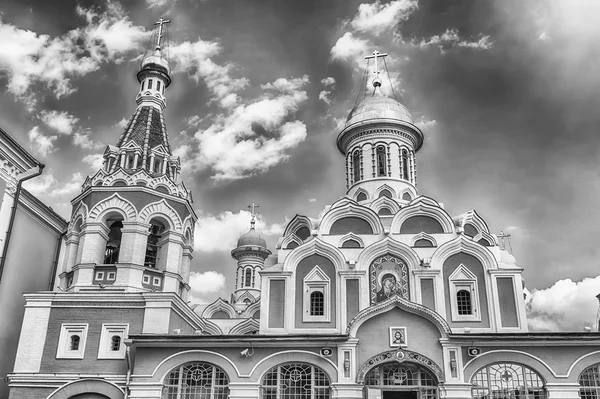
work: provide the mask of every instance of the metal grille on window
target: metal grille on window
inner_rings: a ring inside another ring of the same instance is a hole
[[[121,337],[119,336],[112,336],[111,341],[111,351],[119,351],[120,349],[121,341]]]
[[[252,283],[252,273],[251,269],[246,269],[245,272],[245,277],[244,286],[246,287],[250,287]]]
[[[79,349],[80,337],[77,335],[72,335],[70,340],[70,344],[69,349],[73,351],[75,351]]]
[[[422,399],[437,399],[437,379],[430,371],[416,364],[405,363],[401,364],[394,362],[392,363],[386,363],[375,367],[369,371],[365,377],[364,382],[365,387],[373,388],[377,387],[388,390],[392,387],[402,388],[402,390],[419,390],[422,395],[418,396]]]
[[[328,375],[321,369],[315,366],[309,364],[297,363],[290,363],[277,366],[268,371],[264,376],[261,384],[262,398],[265,399],[330,399],[330,381]]]
[[[165,387],[163,391],[162,399],[227,399],[229,396],[229,380],[227,374],[220,368],[211,364],[197,362],[183,365],[178,367],[170,372],[165,380]]]
[[[523,365],[510,363],[499,363],[486,366],[477,372],[473,377],[471,381],[475,388],[472,389],[472,397],[475,399],[493,399],[497,398],[510,399],[545,399],[547,396],[544,382],[539,374],[530,368]]]
[[[471,295],[470,291],[466,290],[459,290],[456,295],[457,295],[457,309],[459,315],[472,315]]]
[[[382,146],[378,146],[376,151],[377,163],[377,176],[386,176],[386,155],[385,148]]]
[[[324,316],[324,294],[319,291],[315,291],[310,294],[310,316]]]
[[[584,370],[579,376],[580,394],[581,399],[596,399],[600,398],[600,364],[596,364]]]

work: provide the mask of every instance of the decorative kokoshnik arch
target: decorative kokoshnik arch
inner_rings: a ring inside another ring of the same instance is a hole
[[[444,382],[444,375],[442,370],[439,365],[429,358],[419,353],[403,349],[398,350],[392,350],[380,353],[370,358],[362,364],[358,370],[356,380],[358,384],[364,383],[365,377],[370,370],[379,365],[390,362],[395,361],[400,363],[409,362],[423,366],[431,371],[436,377],[440,383]]]

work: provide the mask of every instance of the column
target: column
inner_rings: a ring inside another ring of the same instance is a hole
[[[139,155],[140,154],[136,152],[134,156],[134,163],[133,168],[136,169],[138,168]]]
[[[119,256],[119,263],[130,263],[138,265],[143,265],[146,251],[147,241],[150,225],[148,224],[136,222],[123,222],[121,244]]]
[[[109,229],[103,222],[93,222],[91,223],[87,223],[82,226],[82,233],[80,233],[80,238],[77,258],[76,259],[75,264],[84,263],[91,263],[102,264],[104,260],[104,255],[106,247],[106,243],[108,239]]]

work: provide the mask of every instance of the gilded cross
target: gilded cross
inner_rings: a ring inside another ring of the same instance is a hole
[[[365,59],[374,59],[375,61],[375,68],[374,72],[376,76],[377,79],[379,74],[380,73],[378,69],[378,58],[382,58],[388,55],[387,53],[379,53],[376,49],[373,53],[373,55],[367,56],[366,55]]]
[[[505,237],[508,241],[510,246],[510,242],[509,237],[510,239],[511,235],[510,233],[506,233],[502,231],[498,235],[499,240],[500,238],[501,248],[503,250],[506,248],[505,243]]]
[[[255,204],[254,202],[247,206],[250,210],[252,218],[251,221],[251,228],[254,229],[256,213],[256,208],[260,207],[260,205],[256,203]]]
[[[163,18],[161,17],[158,21],[153,24],[155,25],[159,25],[157,37],[157,43],[156,48],[159,49],[161,48],[161,40],[164,35],[163,34],[163,25],[170,23],[172,21]]]

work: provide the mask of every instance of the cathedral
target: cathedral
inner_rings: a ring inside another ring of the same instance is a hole
[[[180,160],[172,154],[164,116],[172,71],[161,47],[163,20],[159,22],[155,49],[141,63],[135,111],[115,144],[106,146],[103,168],[84,180],[81,193],[72,200],[72,211],[57,266],[55,289],[25,294],[25,310],[13,373],[9,375],[10,399],[200,399],[307,399],[364,398],[373,399],[504,398],[509,399],[600,398],[600,333],[536,333],[528,331],[521,268],[475,209],[451,215],[439,201],[418,193],[417,155],[425,140],[406,106],[382,93],[382,80],[375,78],[366,96],[353,108],[335,141],[346,167],[338,173],[347,183],[346,193],[317,221],[299,214],[292,218],[275,247],[270,249],[252,223],[231,252],[237,277],[230,297],[199,308],[188,305],[190,266],[193,255],[195,216],[190,193],[180,178]],[[374,53],[370,58],[376,62],[385,54]]]

